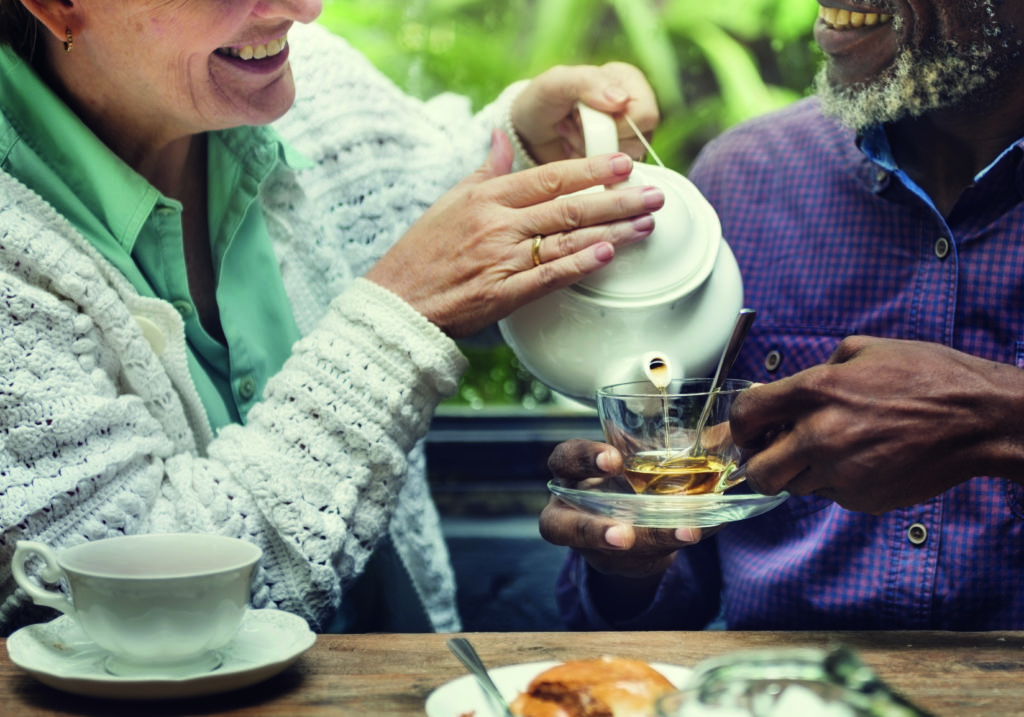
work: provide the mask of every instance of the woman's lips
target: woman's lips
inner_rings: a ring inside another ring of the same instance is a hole
[[[217,50],[217,54],[227,55],[245,60],[258,59],[263,59],[267,57],[272,57],[283,51],[287,44],[287,37],[281,37],[264,43],[259,43],[255,44],[221,48]]]
[[[282,38],[262,44],[220,48],[214,53],[218,58],[244,70],[262,74],[275,72],[286,64],[290,53],[286,38]]]

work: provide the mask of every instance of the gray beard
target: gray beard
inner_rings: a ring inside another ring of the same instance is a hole
[[[846,87],[836,87],[827,79],[827,63],[821,67],[814,81],[814,87],[824,112],[835,117],[859,133],[872,126],[918,116],[934,110],[969,107],[971,102],[983,98],[987,89],[1017,54],[1015,41],[1013,52],[1006,49],[1007,38],[995,20],[987,20],[984,32],[986,42],[966,46],[946,41],[928,53],[918,49],[901,49],[892,67],[881,76],[870,82]]]

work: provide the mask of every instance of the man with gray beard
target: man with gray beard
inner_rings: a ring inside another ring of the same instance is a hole
[[[760,383],[740,397],[730,417],[731,432],[749,454],[747,487],[765,494],[791,493],[788,501],[766,514],[710,529],[645,530],[583,513],[553,498],[540,517],[545,539],[572,548],[558,585],[558,600],[570,629],[700,629],[719,614],[729,629],[1024,629],[1024,117],[1024,0],[822,0],[814,35],[826,58],[816,82],[816,96],[729,131],[705,148],[690,175],[721,215],[724,234],[741,265],[747,304],[759,314],[731,375]],[[573,440],[558,447],[549,462],[554,474],[570,480],[618,474],[623,463],[616,449],[603,444]]]

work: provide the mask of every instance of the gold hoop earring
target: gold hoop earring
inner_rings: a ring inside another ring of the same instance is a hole
[[[66,53],[70,53],[73,48],[73,39],[72,34],[69,28],[66,28],[66,39],[63,43],[63,46]]]

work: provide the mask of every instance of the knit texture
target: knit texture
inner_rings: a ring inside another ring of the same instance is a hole
[[[298,95],[294,109],[274,126],[285,139],[313,161],[313,169],[277,170],[260,194],[285,284],[302,337],[243,425],[229,425],[214,437],[187,369],[184,330],[179,316],[167,302],[143,297],[65,220],[29,189],[0,172],[0,635],[49,615],[36,609],[13,582],[9,563],[18,539],[38,540],[59,548],[122,534],[184,531],[238,535],[260,545],[265,555],[254,578],[253,605],[290,610],[318,629],[338,606],[346,586],[360,573],[379,539],[389,533],[436,630],[459,629],[451,569],[426,481],[420,442],[439,401],[455,391],[466,362],[453,342],[395,295],[360,277],[434,200],[484,160],[492,127],[499,127],[515,87],[474,117],[466,100],[447,95],[425,103],[406,96],[345,43],[317,26],[294,27],[289,39]],[[164,341],[148,342],[138,322],[158,329]]]

